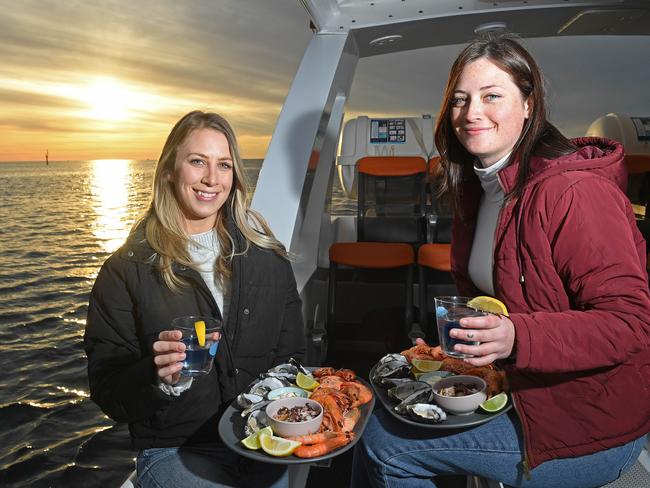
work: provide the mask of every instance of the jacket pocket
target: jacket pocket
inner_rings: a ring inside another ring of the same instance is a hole
[[[267,357],[274,355],[278,345],[286,298],[284,289],[276,286],[250,284],[247,289],[244,299],[239,303],[238,315],[239,325],[235,339],[234,352],[236,356],[256,358]]]

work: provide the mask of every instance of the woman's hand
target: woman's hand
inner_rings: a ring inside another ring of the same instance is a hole
[[[454,350],[474,356],[463,360],[475,366],[485,366],[499,359],[509,357],[513,351],[515,336],[515,328],[508,316],[489,314],[485,316],[464,318],[459,321],[462,328],[451,329],[450,336],[453,338],[471,342],[480,342],[478,346],[459,344],[454,345]]]
[[[158,341],[153,343],[154,360],[160,380],[165,383],[173,385],[179,381],[182,367],[186,356],[185,351],[187,346],[181,341],[182,335],[181,331],[176,330],[169,330],[160,332]],[[214,332],[211,337],[212,340],[219,341],[221,337],[220,332]]]
[[[154,361],[157,368],[158,376],[162,382],[173,385],[179,381],[182,362],[186,357],[185,353],[186,345],[181,341],[182,333],[178,330],[169,330],[160,332],[158,341],[153,343]]]

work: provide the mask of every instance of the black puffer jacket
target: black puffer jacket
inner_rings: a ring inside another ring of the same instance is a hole
[[[104,263],[91,293],[85,337],[91,397],[109,417],[117,421],[128,422],[134,446],[140,448],[177,446],[218,440],[217,425],[220,414],[234,397],[260,373],[292,356],[301,361],[304,351],[304,334],[300,300],[290,263],[275,253],[252,245],[246,254],[234,258],[229,314],[225,329],[229,347],[220,347],[216,359],[216,366],[208,375],[194,379],[191,388],[177,397],[169,397],[157,387],[152,345],[160,331],[169,329],[173,318],[185,315],[205,315],[221,318],[218,306],[200,275],[194,270],[178,266],[174,268],[178,274],[188,278],[192,285],[175,294],[166,287],[154,265],[154,253],[138,231]],[[238,232],[232,232],[236,237],[239,249],[243,249],[244,239]]]

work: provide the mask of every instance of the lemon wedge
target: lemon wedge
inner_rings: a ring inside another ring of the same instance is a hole
[[[283,457],[291,455],[301,444],[299,441],[294,441],[271,435],[261,434],[259,437],[259,442],[261,447],[267,454],[278,457]]]
[[[414,373],[418,372],[422,373],[436,371],[440,370],[442,365],[442,361],[431,360],[419,359],[414,359],[410,362],[415,370]]]
[[[200,320],[194,323],[194,326],[197,337],[197,340],[200,347],[204,347],[205,345],[206,325],[204,321]]]
[[[273,431],[271,427],[267,426],[259,431],[252,434],[241,441],[243,445],[249,449],[254,450],[260,449],[261,446],[258,438],[262,435],[268,435],[273,436]]]
[[[303,374],[302,372],[298,372],[296,376],[296,384],[298,387],[308,391],[312,391],[319,386],[319,382],[311,376]]]
[[[486,296],[479,296],[470,300],[467,304],[468,307],[485,312],[490,313],[503,315],[508,316],[508,312],[506,307],[504,303],[497,299],[492,297]]]
[[[502,392],[480,404],[480,408],[485,411],[491,413],[498,412],[506,406],[508,399],[506,392]]]

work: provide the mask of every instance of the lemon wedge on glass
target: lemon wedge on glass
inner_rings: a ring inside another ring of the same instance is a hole
[[[259,442],[261,447],[267,454],[278,457],[283,457],[291,455],[301,444],[299,441],[294,441],[271,435],[261,434],[259,437]]]
[[[273,436],[273,431],[271,427],[267,426],[259,431],[252,434],[241,441],[243,445],[249,449],[254,450],[260,449],[261,447],[259,440],[260,435],[268,435]]]
[[[199,320],[194,323],[194,326],[197,338],[198,343],[200,347],[204,347],[205,345],[206,325],[204,321],[203,320]]]
[[[467,302],[467,306],[474,309],[489,313],[501,315],[508,316],[508,312],[506,307],[504,303],[497,299],[492,297],[486,296],[479,296],[474,298]]]
[[[502,392],[480,404],[480,408],[485,411],[491,413],[498,412],[506,406],[508,399],[506,392]]]
[[[308,391],[312,391],[319,386],[319,382],[311,376],[303,374],[302,372],[298,372],[296,376],[296,384],[298,387]]]

